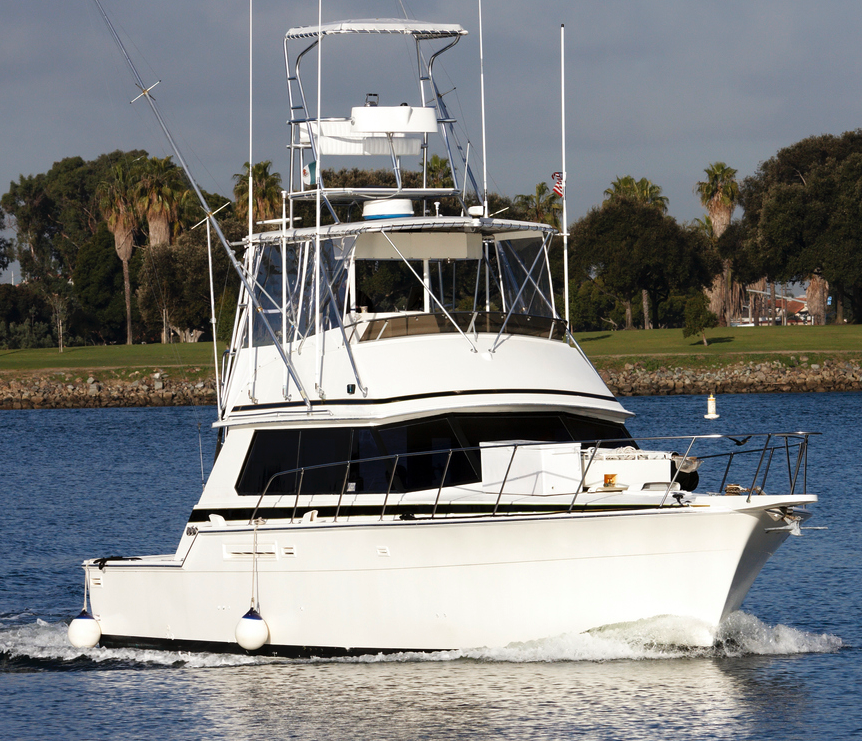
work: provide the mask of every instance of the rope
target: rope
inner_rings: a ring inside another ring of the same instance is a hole
[[[84,595],[83,606],[82,610],[87,613],[88,601],[88,584],[89,580],[88,569],[89,565],[85,563],[85,582]]]
[[[253,543],[253,555],[252,582],[250,609],[259,612],[259,585],[257,577],[257,543],[258,525],[263,521],[259,518],[254,520]]]

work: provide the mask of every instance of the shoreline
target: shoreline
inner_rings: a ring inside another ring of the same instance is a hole
[[[190,379],[176,378],[171,374],[160,371],[149,373],[135,371],[127,378],[103,378],[99,372],[35,371],[26,373],[0,375],[0,410],[97,408],[216,405],[215,378]]]
[[[642,362],[626,363],[620,368],[598,367],[599,374],[615,396],[695,395],[741,393],[862,391],[862,362],[857,358],[846,360],[833,357],[810,364],[805,354],[789,365],[780,361],[764,362],[738,362],[728,365],[703,368],[662,366],[650,370]],[[44,370],[14,373],[7,371],[0,374],[0,410],[135,407],[214,405],[216,398],[214,379],[206,376],[188,379],[158,370],[151,373],[135,370],[127,378],[107,377],[99,371],[81,372]]]
[[[862,361],[827,358],[811,364],[805,354],[798,357],[792,356],[790,365],[778,360],[767,362],[751,362],[739,361],[731,364],[704,368],[668,367],[664,366],[650,370],[641,363],[627,363],[621,368],[599,368],[599,374],[615,396],[635,396],[689,394],[694,395],[740,393],[788,393],[854,391],[862,391]]]

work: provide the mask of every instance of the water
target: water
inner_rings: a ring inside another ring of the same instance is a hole
[[[819,430],[810,458],[809,488],[822,496],[811,524],[830,528],[790,539],[765,568],[740,611],[727,620],[719,648],[690,650],[673,647],[674,638],[690,627],[671,619],[493,650],[338,661],[295,661],[121,650],[76,650],[67,644],[65,621],[81,609],[82,591],[81,559],[97,555],[171,552],[201,488],[198,424],[202,425],[204,466],[208,469],[213,454],[212,409],[186,408],[0,412],[0,454],[3,464],[0,534],[0,729],[6,737],[25,739],[59,738],[356,739],[492,738],[515,739],[828,739],[862,737],[862,706],[857,688],[862,680],[859,530],[850,506],[862,479],[857,418],[862,410],[862,393],[720,396],[718,422],[705,421],[705,397],[648,397],[623,400],[639,417],[628,426],[636,436],[715,431],[744,434],[775,429]],[[681,564],[672,578],[698,578]]]

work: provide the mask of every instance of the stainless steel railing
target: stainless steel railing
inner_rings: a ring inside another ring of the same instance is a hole
[[[333,519],[337,521],[350,483],[350,472],[372,464],[383,464],[387,484],[385,489],[355,493],[361,496],[384,496],[379,515],[381,520],[385,517],[400,463],[425,456],[445,456],[442,473],[434,484],[409,491],[436,491],[430,516],[436,519],[454,455],[475,453],[497,448],[511,448],[512,452],[490,516],[498,516],[517,452],[536,446],[579,444],[581,469],[578,483],[567,506],[561,505],[560,512],[572,512],[577,505],[579,495],[588,490],[586,483],[591,468],[597,459],[608,460],[646,459],[650,455],[666,455],[672,474],[658,507],[664,507],[685,466],[698,470],[726,459],[726,465],[714,467],[714,471],[721,474],[720,484],[713,490],[706,486],[708,494],[748,494],[748,498],[765,492],[775,453],[783,453],[787,469],[787,493],[794,495],[801,484],[802,493],[807,493],[809,437],[820,433],[799,431],[789,432],[605,439],[582,441],[504,441],[475,446],[398,453],[387,455],[343,460],[280,470],[269,476],[258,498],[249,521],[254,521],[274,483],[283,477],[296,476],[295,491],[277,491],[279,499],[286,496],[294,498],[290,521],[295,521],[301,496],[309,496],[309,504],[315,496],[333,496],[337,492],[302,491],[307,473],[344,469]],[[739,471],[738,475],[751,475],[752,467],[754,471],[749,488],[727,483],[732,471]],[[519,498],[561,498],[560,494],[525,494],[520,493]],[[670,450],[686,444],[686,452],[680,456]],[[733,467],[735,463],[756,459],[756,464]],[[661,444],[664,450],[642,447],[645,443],[651,446]],[[720,447],[733,443],[734,450],[721,451]],[[472,483],[483,481],[480,474]]]

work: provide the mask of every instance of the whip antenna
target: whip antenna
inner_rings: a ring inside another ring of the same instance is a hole
[[[480,87],[481,109],[483,160],[483,191],[482,195],[483,215],[488,218],[487,179],[487,149],[485,115],[485,95],[484,72],[483,36],[482,13],[482,5],[481,0],[479,0],[479,36],[480,58]],[[465,190],[466,188],[466,178],[465,180]]]

